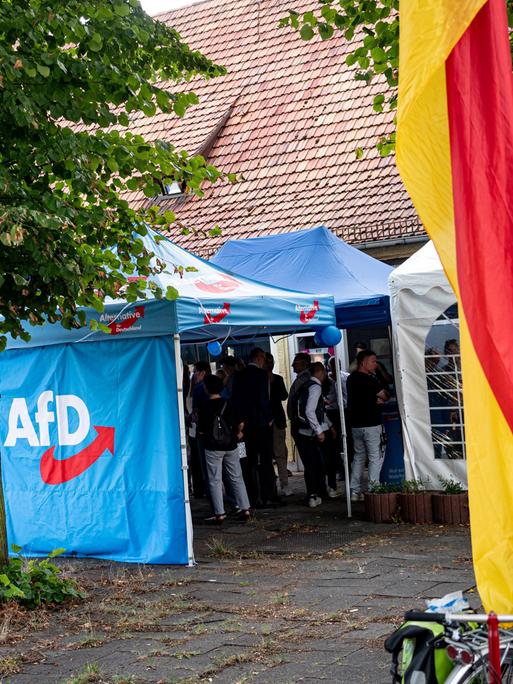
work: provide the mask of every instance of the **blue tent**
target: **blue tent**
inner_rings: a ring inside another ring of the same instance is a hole
[[[249,278],[253,278],[276,287],[294,287],[307,292],[327,292],[334,296],[336,310],[337,326],[344,328],[374,325],[388,325],[390,321],[388,281],[392,268],[344,242],[323,226],[300,231],[251,239],[228,240],[212,259],[212,263]]]
[[[333,296],[312,290],[297,291],[291,278],[288,286],[294,289],[273,286],[228,273],[223,269],[188,252],[150,229],[143,239],[146,248],[155,254],[155,258],[166,265],[164,270],[151,278],[165,293],[170,286],[178,292],[176,301],[149,299],[128,304],[120,300],[107,300],[104,312],[99,313],[91,308],[86,310],[87,324],[93,319],[108,326],[112,333],[110,339],[121,334],[124,339],[165,335],[179,332],[182,343],[207,341],[215,339],[237,339],[254,333],[256,328],[263,334],[299,331],[308,327],[320,327],[334,324]],[[8,339],[7,349],[22,349],[66,343],[105,341],[106,333],[85,328],[68,330],[57,324],[32,327],[27,323],[26,328],[32,337],[28,343],[20,339]]]
[[[87,319],[110,329],[110,334],[89,327],[67,330],[58,324],[29,328],[33,339],[28,343],[12,338],[0,356],[0,455],[6,500],[8,540],[22,547],[27,555],[42,555],[62,546],[68,555],[99,557],[131,562],[193,563],[192,528],[187,487],[187,456],[181,378],[180,341],[198,342],[247,335],[251,330],[292,331],[335,323],[333,297],[320,294],[306,294],[279,289],[234,276],[184,251],[167,239],[159,240],[151,230],[144,243],[166,267],[155,279],[165,292],[170,285],[179,293],[175,301],[150,299],[132,303],[109,301],[103,312],[86,311]]]

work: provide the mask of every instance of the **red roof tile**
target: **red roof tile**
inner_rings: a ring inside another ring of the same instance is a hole
[[[211,254],[228,238],[292,231],[323,223],[348,242],[357,243],[425,233],[397,174],[393,158],[381,158],[374,145],[380,135],[391,130],[390,115],[372,115],[371,100],[380,85],[355,81],[353,72],[344,64],[349,45],[339,34],[327,41],[304,42],[293,30],[278,27],[278,21],[290,10],[290,0],[209,0],[157,16],[161,20],[175,27],[189,44],[229,70],[227,76],[206,82],[196,78],[187,86],[199,95],[200,104],[190,108],[184,118],[160,114],[150,118],[134,114],[131,126],[150,140],[162,138],[193,153],[211,136],[230,107],[234,107],[210,150],[209,162],[224,170],[244,176],[237,185],[218,183],[201,197],[160,201],[162,207],[174,209],[181,223],[205,231],[219,224],[223,236],[206,239],[194,234],[172,236],[183,246],[201,254]],[[132,192],[126,197],[135,206],[148,201]],[[311,8],[311,0],[298,0],[294,9]],[[364,159],[356,159],[356,147],[364,148]]]

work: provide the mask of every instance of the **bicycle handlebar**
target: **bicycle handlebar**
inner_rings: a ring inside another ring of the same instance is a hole
[[[430,613],[423,611],[419,611],[411,610],[406,612],[404,616],[406,621],[425,622],[436,622],[442,624],[446,622],[446,613]]]
[[[457,613],[429,612],[411,610],[405,613],[405,620],[409,621],[424,622],[435,622],[440,624],[461,623],[467,623],[474,622],[480,624],[488,622],[488,614]],[[499,623],[513,623],[513,615],[497,615]]]

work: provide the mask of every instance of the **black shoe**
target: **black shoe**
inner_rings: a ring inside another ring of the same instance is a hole
[[[251,511],[249,510],[240,510],[238,514],[236,519],[239,521],[243,522],[247,522],[253,517]]]
[[[219,526],[223,524],[226,518],[226,517],[225,513],[221,515],[214,515],[204,519],[204,522],[209,525],[215,525]]]

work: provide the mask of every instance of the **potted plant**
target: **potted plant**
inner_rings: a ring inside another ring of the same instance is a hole
[[[427,482],[420,479],[403,480],[401,491],[398,495],[398,504],[401,516],[403,521],[418,524],[430,524],[433,522],[432,501],[432,492],[426,490],[426,486]]]
[[[469,521],[469,514],[468,493],[459,481],[455,480],[451,477],[447,478],[439,477],[439,480],[442,487],[442,491],[433,493],[432,500],[434,521],[438,523],[455,524],[467,524]]]
[[[385,483],[373,482],[369,483],[369,491],[365,493],[364,497],[365,515],[367,520],[376,523],[381,523],[392,522],[397,510],[397,498],[400,487],[397,485]]]

